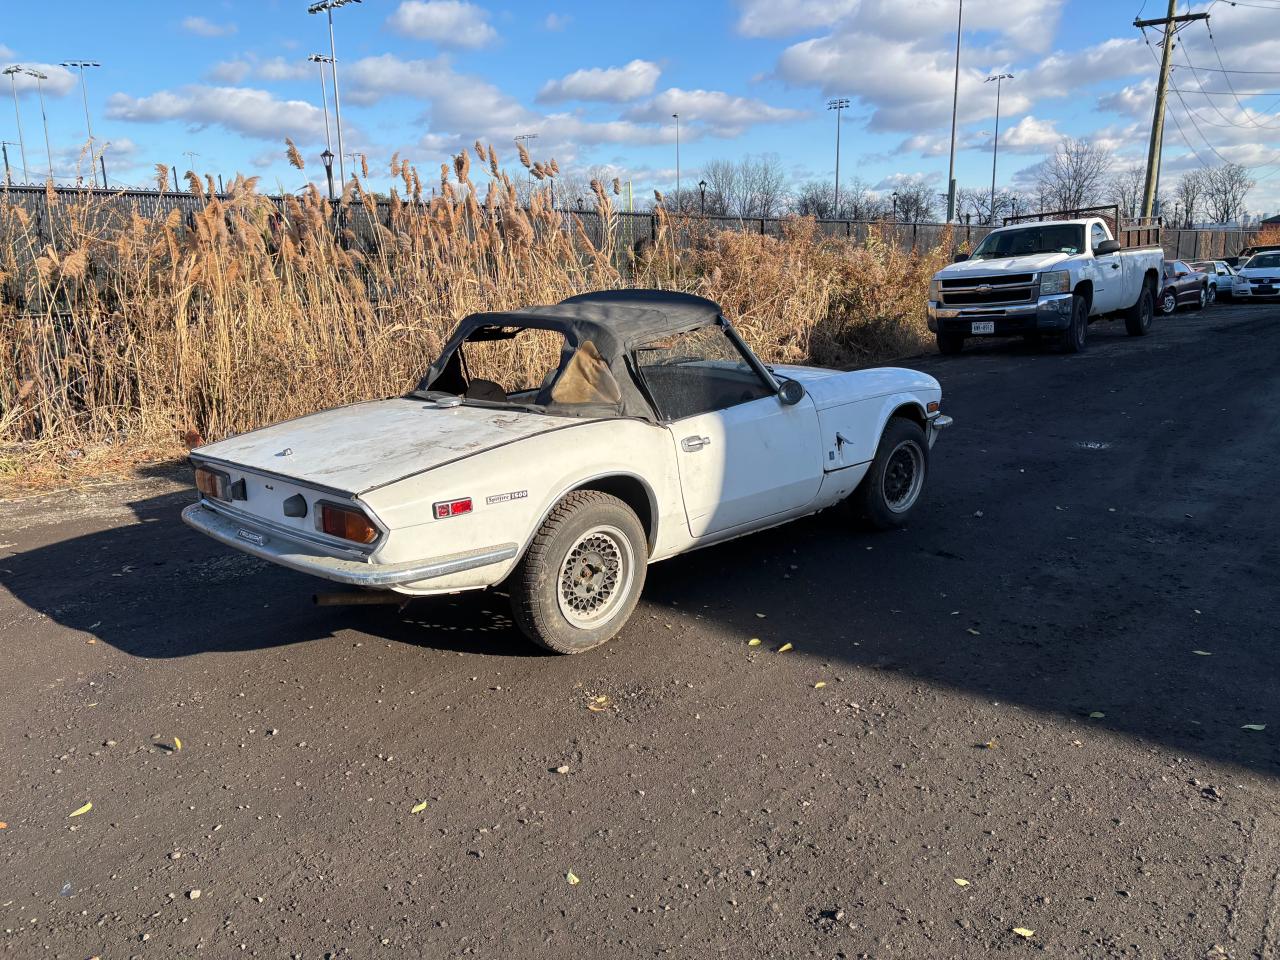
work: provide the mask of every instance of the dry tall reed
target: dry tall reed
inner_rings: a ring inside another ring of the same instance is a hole
[[[916,349],[925,337],[922,308],[927,277],[940,263],[941,251],[907,254],[873,236],[864,245],[821,239],[810,221],[796,220],[781,239],[729,231],[709,231],[659,215],[656,239],[635,250],[620,237],[609,188],[592,186],[602,228],[594,239],[580,222],[551,209],[547,190],[536,191],[525,209],[492,149],[477,143],[475,168],[466,151],[441,172],[436,196],[427,197],[417,170],[396,157],[391,172],[404,183],[380,209],[354,176],[339,201],[339,233],[329,204],[313,189],[280,205],[256,192],[256,180],[237,177],[223,198],[192,172],[188,189],[203,201],[195,213],[163,212],[146,217],[117,198],[47,196],[43,223],[0,192],[0,482],[27,482],[182,452],[182,444],[210,440],[327,406],[403,392],[415,383],[459,318],[470,312],[556,302],[576,292],[629,285],[689,290],[719,301],[762,356],[771,361],[812,361],[836,365],[880,359]],[[521,162],[540,178],[559,170],[555,162],[532,163],[522,151]],[[529,373],[494,364],[485,374],[501,382]]]

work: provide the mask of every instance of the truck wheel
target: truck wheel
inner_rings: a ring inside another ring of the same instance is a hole
[[[922,428],[914,421],[899,417],[890,418],[883,433],[871,466],[858,487],[848,498],[848,507],[857,519],[871,528],[885,530],[905,525],[924,489],[928,471],[928,448]]]
[[[1130,336],[1143,336],[1149,332],[1154,314],[1154,295],[1150,284],[1144,282],[1140,295],[1136,303],[1126,311],[1124,316],[1126,331]]]
[[[1202,286],[1199,292],[1197,301],[1190,305],[1190,309],[1197,311],[1204,309],[1208,301],[1207,287]]]
[[[1077,295],[1073,298],[1071,322],[1068,328],[1062,336],[1062,342],[1065,352],[1072,353],[1078,353],[1084,350],[1087,336],[1088,316],[1089,307],[1084,297]]]
[[[962,334],[937,332],[936,337],[939,353],[945,355],[956,355],[962,352],[965,338]]]
[[[634,512],[617,498],[598,491],[585,490],[568,494],[552,509],[509,580],[512,616],[523,633],[540,646],[561,654],[581,653],[606,642],[621,630],[637,604],[645,580],[648,548],[645,532]]]

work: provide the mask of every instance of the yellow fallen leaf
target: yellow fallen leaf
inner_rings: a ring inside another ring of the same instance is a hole
[[[986,742],[981,746],[984,748],[990,750],[998,749],[999,744],[997,740],[993,739]]]
[[[1028,928],[1019,927],[1017,928],[1013,928],[1012,932],[1019,936],[1026,938],[1030,938],[1034,936],[1035,931]]]
[[[411,809],[411,813],[416,814],[420,813],[427,809],[428,804],[425,800],[414,805]]]
[[[961,878],[954,878],[954,883],[961,887],[966,887],[970,885],[970,883],[967,879]]]
[[[1093,711],[1088,714],[1089,718],[1096,719],[1104,718],[1106,714],[1100,711]]]
[[[826,686],[826,681],[819,681],[814,684],[814,689],[820,689]]]
[[[181,751],[182,747],[181,739],[175,736],[174,739],[175,751]]]
[[[594,702],[602,704],[608,702],[608,697],[605,695],[599,695],[593,698]]]
[[[93,805],[92,802],[86,802],[84,805],[69,814],[69,817],[76,817],[86,813],[93,809]]]
[[[608,706],[600,703],[592,703],[588,705],[588,710],[592,712],[605,712],[608,710]]]
[[[1266,730],[1266,724],[1244,724],[1242,729],[1260,732]]]
[[[572,871],[566,872],[566,878],[567,882],[571,885],[576,885],[580,883],[580,878],[575,875]]]
[[[782,644],[782,646],[777,649],[778,653],[789,651],[793,649],[793,645],[789,642]]]
[[[0,830],[2,830],[7,829],[8,825],[7,822],[1,821],[0,822]]]
[[[761,645],[762,642],[760,638],[751,638],[747,645],[752,647]]]
[[[1205,656],[1211,656],[1211,653],[1203,650],[1196,649],[1192,651],[1194,655]]]

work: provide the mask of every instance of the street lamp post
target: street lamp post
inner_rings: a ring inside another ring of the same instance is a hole
[[[528,146],[529,142],[538,138],[538,134],[527,133],[512,137],[515,143],[524,145],[524,150],[526,157],[528,154]],[[552,194],[551,192],[552,208],[554,211],[554,180],[552,177],[551,182]],[[530,181],[532,185],[532,177]]]
[[[47,120],[47,114],[43,94],[42,82],[48,78],[47,74],[33,69],[23,69],[25,74],[35,78],[41,110],[46,147],[49,176],[50,181],[54,180],[52,157]]]
[[[97,172],[93,163],[94,153],[94,137],[91,124],[91,120],[87,97],[87,89],[84,69],[102,66],[99,62],[83,60],[69,60],[61,63],[60,65],[67,68],[78,68],[80,75],[80,82],[82,93],[90,151],[90,163],[91,173],[96,186],[97,178]],[[102,186],[106,189],[105,173]]]
[[[681,211],[681,183],[680,160],[680,134],[679,113],[673,113],[672,116],[675,121],[675,133],[677,188],[677,212]]]
[[[331,68],[335,105],[335,117],[337,130],[338,146],[339,173],[345,189],[345,169],[343,163],[343,132],[340,108],[340,99],[336,59],[336,49],[334,36],[333,9],[352,3],[359,3],[363,0],[319,0],[308,7],[308,13],[313,15],[324,11],[327,15],[331,51],[329,61]]]
[[[899,195],[896,191],[891,194],[893,213],[893,220],[896,224],[898,220],[898,201]]]
[[[325,168],[328,186],[328,193],[331,203],[335,198],[334,184],[333,177],[333,163],[334,155],[330,149],[326,148],[321,155],[321,159]]]
[[[955,66],[953,93],[953,105],[951,125],[950,152],[947,199],[947,223],[953,222],[955,214],[956,189],[955,170],[956,134],[958,101],[958,86],[959,78],[963,12],[963,0],[958,0],[959,5],[957,27]]]
[[[1007,73],[988,77],[984,82],[988,83],[993,81],[997,82],[997,95],[995,121],[995,130],[993,140],[992,184],[991,191],[990,222],[994,226],[995,211],[996,181],[1001,90],[1003,79],[1013,79],[1013,75]]]
[[[10,77],[19,139],[20,152],[22,160],[24,182],[30,182],[27,160],[25,153],[25,142],[21,124],[19,103],[16,88],[16,75],[25,69],[20,65],[15,64],[8,67],[2,73]]]
[[[707,185],[705,179],[700,180],[698,185],[700,193],[700,216],[705,217],[705,193]]]
[[[840,219],[839,197],[840,191],[840,148],[841,116],[842,110],[848,107],[851,102],[846,98],[838,98],[827,101],[827,110],[834,110],[836,114],[836,134],[835,183],[833,219]]]
[[[335,197],[331,166],[333,155],[328,111],[327,106],[327,93],[325,81],[325,69],[324,64],[332,62],[332,58],[326,57],[318,53],[313,53],[307,57],[307,61],[318,63],[322,92],[322,106],[324,118],[326,137],[326,152],[330,161],[327,167],[329,198],[331,202]]]

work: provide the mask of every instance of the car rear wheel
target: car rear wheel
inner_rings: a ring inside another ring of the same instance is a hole
[[[1202,285],[1198,292],[1198,299],[1190,305],[1192,310],[1202,310],[1207,304],[1208,300],[1207,287]]]
[[[1207,303],[1210,304],[1215,303],[1218,298],[1217,286],[1214,284],[1210,284],[1207,290]]]
[[[938,332],[936,335],[937,344],[939,352],[944,355],[956,355],[962,352],[965,338],[960,334]]]
[[[1131,336],[1143,336],[1149,332],[1154,314],[1154,294],[1150,283],[1144,283],[1138,301],[1125,312],[1125,320],[1126,332]]]
[[[585,490],[569,494],[551,510],[509,581],[513,618],[522,631],[536,643],[559,654],[581,653],[606,642],[619,632],[635,608],[645,580],[648,547],[645,532],[634,512],[617,498],[598,491]]]
[[[905,525],[923,493],[928,471],[928,448],[923,430],[915,421],[895,416],[887,424],[868,472],[849,499],[848,504],[855,517],[874,529],[889,529]]]
[[[1177,297],[1174,289],[1171,287],[1164,290],[1161,295],[1159,303],[1160,311],[1163,315],[1171,315],[1177,310]]]

